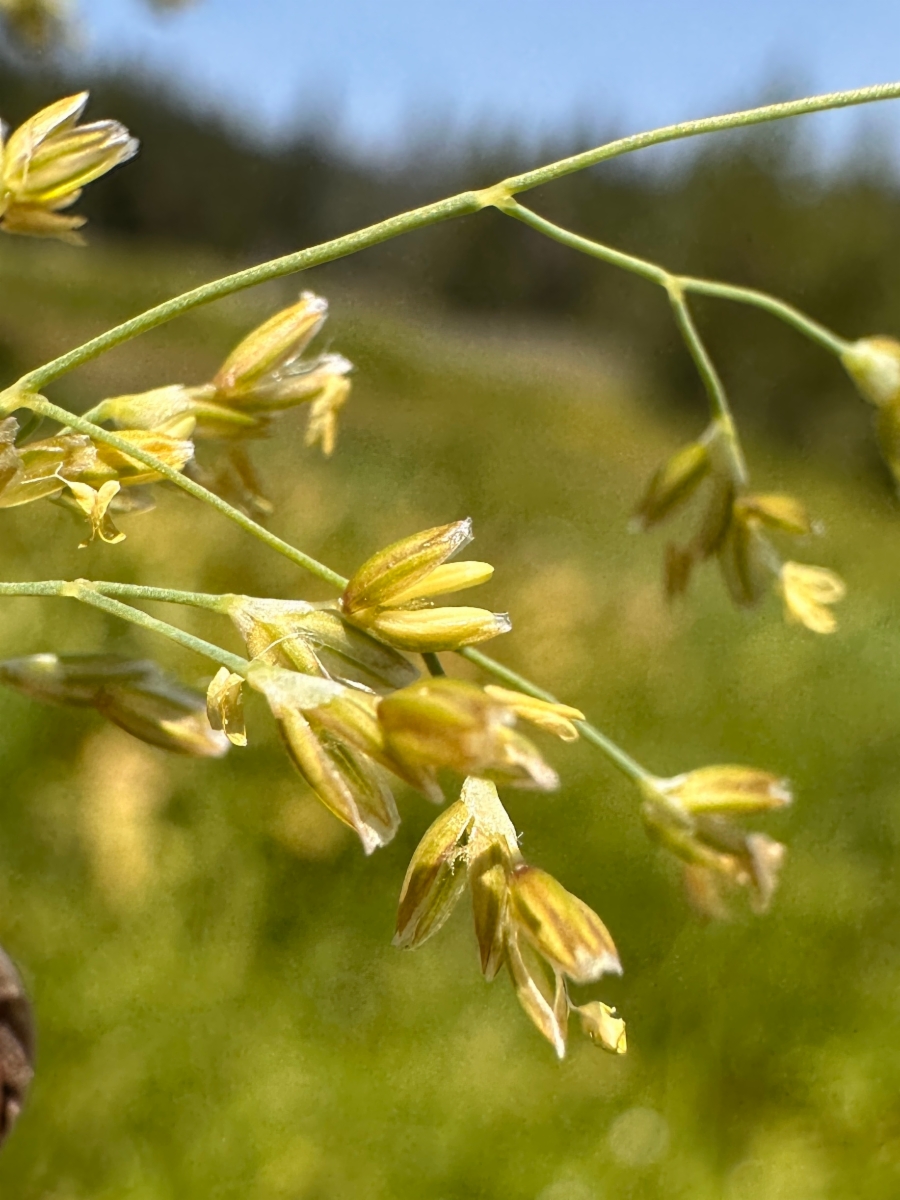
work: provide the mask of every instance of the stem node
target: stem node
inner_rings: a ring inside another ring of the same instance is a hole
[[[512,193],[505,184],[501,183],[484,189],[476,193],[479,199],[481,208],[492,207],[507,213],[517,205]]]

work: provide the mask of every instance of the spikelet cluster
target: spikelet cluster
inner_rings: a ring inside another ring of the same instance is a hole
[[[447,559],[471,538],[471,522],[467,520],[418,533],[375,554],[354,573],[336,606],[233,596],[226,607],[253,660],[246,681],[266,697],[293,763],[329,810],[356,831],[367,853],[392,839],[400,821],[392,789],[399,780],[438,804],[445,800],[440,774],[477,775],[520,787],[548,790],[557,787],[558,777],[529,739],[515,727],[520,719],[571,738],[582,713],[502,689],[483,688],[448,677],[422,679],[407,653],[457,648],[507,630],[509,618],[480,609],[433,608],[428,599],[432,594],[474,584],[490,576],[492,568],[484,563],[447,564]],[[243,745],[241,677],[221,670],[209,690],[209,709],[212,725]]]
[[[804,506],[791,495],[750,492],[743,481],[736,477],[729,457],[724,451],[722,430],[714,423],[701,439],[682,448],[654,474],[635,512],[634,525],[641,530],[651,529],[671,517],[696,497],[701,511],[694,532],[685,545],[668,544],[665,561],[665,588],[670,599],[686,591],[695,567],[706,560],[715,559],[732,601],[740,607],[753,607],[772,591],[783,599],[786,618],[818,633],[832,633],[837,626],[831,607],[846,594],[842,579],[831,570],[782,559],[772,536],[806,538],[817,531]]]
[[[400,821],[393,791],[398,782],[406,783],[437,804],[445,799],[438,773],[445,771],[464,776],[474,770],[517,787],[547,790],[556,787],[559,779],[530,741],[514,728],[515,714],[474,685],[445,678],[422,681],[382,696],[358,683],[340,682],[321,672],[309,673],[267,664],[262,656],[247,671],[248,685],[263,694],[275,719],[292,762],[325,806],[357,834],[367,854],[392,840]],[[247,741],[240,716],[242,677],[220,672],[211,686],[208,699],[211,723],[238,745]]]
[[[562,1059],[565,1054],[570,1012],[578,1015],[585,1033],[598,1045],[618,1055],[626,1050],[625,1026],[613,1009],[596,1000],[578,1007],[569,998],[568,984],[587,985],[610,973],[621,974],[620,960],[610,934],[597,914],[550,875],[524,861],[514,829],[492,782],[472,776],[465,781],[458,801],[447,808],[428,830],[413,855],[401,891],[394,943],[409,950],[420,946],[443,926],[467,885],[470,892],[482,973],[489,982],[505,967],[524,1011]]]
[[[69,429],[46,438],[28,437],[28,426],[21,428],[14,416],[0,422],[0,508],[10,508],[46,499],[70,508],[88,521],[89,535],[84,545],[95,538],[114,544],[125,538],[114,522],[115,515],[147,511],[154,506],[153,496],[147,486],[161,479],[159,473],[123,451]],[[189,437],[190,426],[182,426],[176,434],[162,429],[125,429],[118,435],[131,448],[152,455],[172,470],[181,471],[192,459],[195,447]]]
[[[222,757],[229,748],[229,740],[210,726],[203,695],[183,685],[151,661],[130,659],[111,654],[63,655],[43,653],[0,662],[0,683],[42,702],[72,707],[93,708],[106,718],[142,741],[171,752],[197,757]]]
[[[309,408],[306,445],[319,444],[326,457],[335,449],[339,415],[350,395],[352,365],[344,356],[328,352],[307,356],[306,351],[327,320],[328,302],[310,292],[304,292],[298,302],[279,311],[245,337],[230,353],[210,382],[198,385],[175,384],[103,400],[86,414],[91,421],[115,429],[164,430],[178,436],[188,430],[195,440],[210,444],[219,451],[211,465],[191,462],[190,476],[254,516],[266,516],[272,511],[246,451],[246,442],[271,435],[279,415],[302,404]]]
[[[468,519],[421,532],[395,543],[373,556],[354,573],[341,597],[341,609],[348,621],[401,649],[423,653],[453,650],[484,641],[511,630],[509,615],[465,606],[435,606],[433,599],[487,582],[494,572],[488,563],[469,561],[454,564],[448,561],[472,540],[472,521]]]
[[[728,913],[728,897],[737,890],[745,891],[755,912],[766,911],[771,901],[786,851],[784,846],[763,833],[746,831],[733,818],[756,815],[789,806],[793,797],[788,782],[768,772],[742,766],[724,765],[701,768],[669,779],[656,778],[645,780],[642,816],[649,835],[683,863],[686,888],[690,899],[707,917],[725,917]]]
[[[5,128],[0,125],[0,229],[8,233],[57,238],[81,245],[79,230],[87,219],[65,213],[80,197],[84,187],[135,155],[139,144],[122,124],[108,119],[82,125],[78,124],[89,99],[86,91],[55,102],[26,121],[7,138]],[[20,29],[32,28],[35,39],[43,36],[52,20],[48,5],[32,5],[30,17],[20,4],[17,18]]]
[[[243,705],[248,688],[264,697],[293,765],[326,808],[355,833],[366,855],[391,841],[401,821],[396,789],[409,787],[439,806],[462,779],[459,798],[442,809],[413,854],[399,898],[395,945],[414,949],[442,928],[464,891],[470,894],[482,973],[488,981],[505,971],[527,1016],[563,1058],[572,1014],[590,1041],[616,1055],[626,1052],[625,1022],[599,998],[576,1005],[569,991],[623,970],[611,935],[595,912],[548,873],[526,862],[496,786],[552,791],[560,779],[521,724],[570,742],[586,731],[580,710],[520,692],[446,677],[433,656],[474,646],[511,630],[509,614],[446,600],[492,579],[492,565],[457,557],[473,538],[469,518],[418,532],[377,551],[352,573],[339,599],[323,604],[235,595],[216,600],[244,640],[249,660],[227,657],[203,694],[185,686],[152,662],[113,655],[36,654],[0,662],[0,683],[46,703],[89,708],[153,747],[199,757],[218,757],[249,742]],[[0,509],[44,500],[68,507],[87,523],[88,541],[121,542],[116,517],[152,508],[154,484],[181,471],[253,515],[271,512],[248,455],[247,444],[271,433],[282,414],[303,404],[308,410],[306,442],[332,454],[353,365],[338,353],[309,351],[328,317],[328,301],[308,291],[239,341],[206,383],[169,385],[101,400],[87,413],[89,436],[64,426],[48,436],[12,414],[30,398],[11,389],[0,425]],[[783,560],[773,538],[810,536],[814,529],[802,505],[791,496],[750,492],[720,421],[679,451],[653,477],[635,515],[638,526],[652,529],[702,495],[700,518],[686,545],[668,547],[665,581],[670,596],[684,591],[697,564],[715,558],[734,602],[754,606],[772,589],[781,595],[788,619],[825,634],[836,628],[831,606],[843,597],[842,580],[826,569]],[[643,776],[642,818],[650,835],[681,861],[689,897],[706,915],[725,915],[732,894],[743,891],[759,912],[772,900],[785,850],[767,834],[747,831],[735,819],[781,807],[792,799],[784,780],[749,768],[717,765],[667,779]],[[80,92],[42,110],[9,135],[0,126],[0,230],[79,243],[84,218],[69,213],[85,186],[136,154],[138,142],[115,120],[79,125],[89,96]],[[900,479],[900,343],[865,338],[847,351],[844,365],[879,413],[878,431],[887,460]],[[7,1010],[0,1010],[0,1142],[14,1121],[30,1081],[33,1050],[29,1011],[15,971],[0,950],[0,1001],[18,1004],[19,1022],[10,1035]],[[63,10],[51,0],[0,0],[0,16],[35,44],[48,39]],[[212,462],[196,461],[197,442],[217,448]],[[439,674],[422,678],[414,655]],[[161,7],[176,7],[181,0],[154,0]]]

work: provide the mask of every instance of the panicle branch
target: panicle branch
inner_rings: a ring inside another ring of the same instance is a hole
[[[838,627],[829,607],[844,597],[844,582],[830,570],[783,560],[769,536],[772,532],[804,538],[817,530],[800,502],[788,495],[752,494],[748,468],[725,388],[699,333],[685,298],[688,291],[763,307],[839,358],[866,398],[880,407],[878,431],[886,459],[900,478],[900,343],[881,337],[850,344],[794,308],[755,290],[673,274],[657,265],[565,230],[519,204],[509,194],[497,197],[496,208],[562,244],[640,276],[666,289],[676,322],[707,393],[712,421],[698,440],[683,447],[656,471],[636,509],[634,527],[645,530],[669,518],[703,488],[707,499],[696,532],[685,547],[669,543],[665,558],[665,590],[670,599],[685,592],[696,565],[715,556],[732,600],[740,607],[752,607],[773,591],[783,599],[786,618],[818,633],[831,633]]]
[[[395,789],[406,784],[440,805],[453,778],[463,780],[458,800],[443,809],[413,854],[400,897],[395,943],[411,949],[438,931],[467,887],[471,897],[481,970],[489,981],[505,968],[525,1012],[562,1058],[572,1012],[591,1041],[618,1055],[626,1050],[624,1022],[600,999],[574,1005],[568,991],[622,971],[614,940],[596,913],[549,874],[525,861],[496,785],[553,791],[560,777],[521,724],[568,742],[584,736],[637,787],[647,832],[682,863],[687,894],[709,915],[724,915],[727,897],[743,891],[757,911],[770,903],[785,848],[764,833],[745,831],[739,820],[782,807],[792,799],[786,782],[767,772],[731,765],[704,767],[666,780],[650,773],[574,709],[473,647],[510,630],[509,614],[443,600],[491,579],[491,564],[454,558],[472,539],[470,519],[417,532],[378,551],[346,578],[269,531],[259,520],[273,511],[256,477],[246,444],[271,432],[285,412],[307,405],[306,442],[334,451],[338,417],[350,395],[352,364],[339,353],[308,353],[327,316],[327,302],[309,291],[242,338],[209,380],[100,399],[85,416],[73,415],[41,395],[43,387],[106,351],[202,304],[458,216],[494,206],[543,235],[662,286],[710,400],[710,426],[658,469],[636,511],[637,525],[652,529],[706,493],[699,524],[686,546],[669,546],[666,575],[669,594],[682,592],[696,564],[715,557],[734,601],[749,606],[773,589],[782,596],[788,618],[820,633],[836,628],[830,606],[843,597],[843,582],[829,570],[782,560],[772,536],[807,537],[815,527],[794,497],[754,492],[725,389],[688,306],[690,293],[748,304],[770,312],[836,355],[877,414],[877,431],[887,459],[900,479],[900,342],[869,337],[850,344],[790,305],[752,289],[685,276],[563,229],[519,204],[514,195],[647,145],[900,95],[899,83],[816,97],[675,125],[608,144],[475,191],[466,191],[328,242],[241,271],[168,300],[33,370],[0,394],[0,509],[44,500],[66,506],[87,522],[88,539],[117,545],[124,537],[115,520],[152,509],[154,488],[165,480],[201,501],[340,593],[323,604],[79,580],[0,584],[0,595],[69,597],[195,651],[218,668],[204,694],[177,681],[151,661],[106,654],[35,654],[0,662],[0,682],[43,702],[93,709],[140,739],[172,752],[214,758],[248,744],[243,698],[247,687],[263,696],[296,769],[328,809],[356,833],[366,854],[391,841],[401,820]],[[115,120],[79,124],[89,96],[80,92],[38,112],[9,136],[0,128],[0,231],[79,241],[84,218],[69,214],[85,186],[135,155],[138,142]],[[0,1003],[19,1005],[20,1023],[11,1033],[0,1009],[1,1140],[18,1111],[31,1075],[30,1015],[14,970],[0,953]],[[125,600],[170,602],[209,610],[229,618],[246,645],[246,658],[150,615]],[[503,684],[483,686],[446,676],[437,654],[452,651]],[[0,13],[21,22],[28,6],[0,0]],[[45,23],[56,9],[49,3],[31,7]],[[56,433],[36,437],[43,419],[58,423]],[[422,679],[415,656],[422,656],[430,675]],[[38,419],[20,426],[22,410]]]

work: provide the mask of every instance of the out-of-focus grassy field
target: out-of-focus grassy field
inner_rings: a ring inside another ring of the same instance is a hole
[[[21,965],[37,1006],[41,1049],[31,1103],[0,1160],[0,1195],[18,1200],[284,1200],[502,1197],[506,1200],[894,1198],[900,1189],[900,745],[900,513],[885,489],[751,445],[758,488],[796,491],[828,528],[795,556],[840,570],[851,588],[833,639],[785,626],[775,603],[750,616],[732,611],[711,568],[683,605],[667,609],[659,593],[661,540],[628,535],[626,519],[647,475],[692,429],[660,419],[645,388],[560,328],[483,329],[330,288],[327,268],[303,281],[333,298],[327,338],[360,367],[334,460],[303,449],[300,417],[285,420],[275,441],[253,448],[278,508],[271,528],[345,573],[376,548],[415,529],[473,515],[477,555],[498,567],[483,600],[512,613],[516,630],[488,649],[583,708],[638,758],[664,775],[713,761],[746,761],[791,775],[798,803],[766,824],[791,850],[772,913],[704,926],[686,907],[675,868],[645,841],[632,792],[589,747],[544,746],[565,781],[558,795],[506,794],[525,852],[598,910],[615,935],[626,973],[596,990],[628,1020],[629,1055],[613,1060],[573,1035],[570,1057],[560,1065],[520,1011],[507,982],[482,983],[466,911],[415,955],[390,948],[395,905],[406,862],[435,811],[412,793],[401,796],[404,823],[394,843],[369,860],[292,773],[260,705],[250,709],[251,747],[217,763],[173,760],[85,714],[47,708],[1,692],[0,939]],[[285,597],[323,598],[323,587],[181,494],[166,492],[153,515],[123,520],[127,543],[78,551],[81,528],[49,504],[1,513],[3,579],[86,576]],[[0,361],[12,376],[165,295],[212,275],[215,263],[11,243],[0,246]],[[297,292],[292,281],[190,316],[60,383],[52,395],[77,408],[116,392],[206,378],[238,335]],[[211,673],[202,661],[61,600],[3,600],[0,655],[102,649],[153,655],[201,685]],[[218,618],[172,609],[163,614],[238,650],[236,638]]]

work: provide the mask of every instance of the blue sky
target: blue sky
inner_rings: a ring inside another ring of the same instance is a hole
[[[150,15],[140,0],[75,0],[87,22],[86,54],[152,67],[232,110],[249,124],[276,131],[304,112],[325,113],[352,145],[376,152],[403,143],[412,129],[443,121],[448,135],[477,123],[516,128],[534,137],[579,122],[597,132],[634,130],[755,102],[766,87],[782,94],[839,89],[900,78],[900,5],[894,0],[685,0],[680,4],[649,0],[453,0],[197,0],[193,8],[162,18]],[[852,147],[863,127],[887,131],[900,151],[900,101],[876,114],[847,113],[810,118],[828,146]]]

